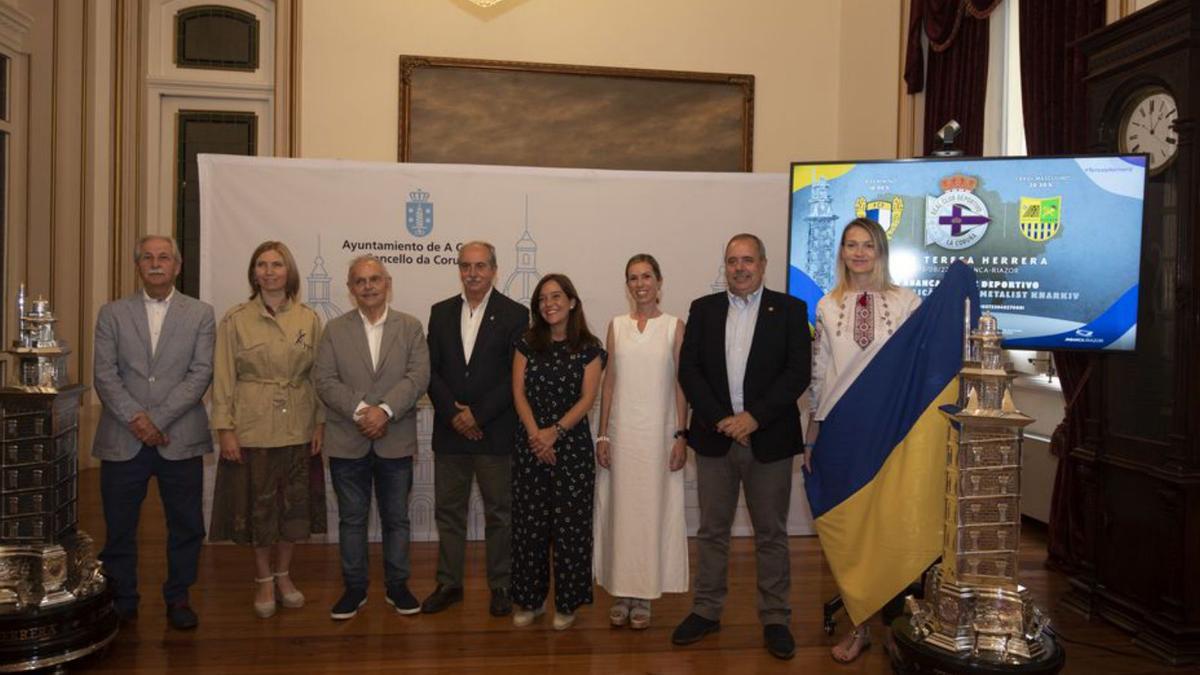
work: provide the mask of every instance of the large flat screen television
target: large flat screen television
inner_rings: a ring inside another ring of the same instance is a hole
[[[1005,333],[1004,347],[1022,349],[1131,350],[1135,348],[1146,170],[1145,155],[1063,157],[959,158],[850,162],[792,163],[790,181],[788,292],[806,301],[812,322],[818,300],[836,284],[837,252],[843,227],[857,216],[877,220],[888,233],[892,280],[922,296],[930,294],[950,264],[959,259],[972,266],[979,278],[982,309],[994,313]]]

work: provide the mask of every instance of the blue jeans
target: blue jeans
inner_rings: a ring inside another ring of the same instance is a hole
[[[410,529],[408,502],[413,480],[413,457],[395,459],[381,458],[371,450],[364,457],[357,459],[331,458],[329,462],[332,483],[337,497],[339,510],[339,546],[344,584],[347,589],[365,590],[368,585],[368,522],[373,484],[382,526],[385,581],[389,588],[406,583],[410,573],[409,549]]]

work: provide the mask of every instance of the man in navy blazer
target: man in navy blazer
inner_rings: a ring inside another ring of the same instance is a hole
[[[672,637],[674,644],[689,644],[718,629],[725,599],[730,532],[738,502],[739,487],[743,490],[755,533],[759,615],[768,652],[780,659],[791,659],[796,646],[789,630],[790,559],[788,550],[787,519],[790,503],[793,456],[802,451],[803,442],[797,400],[809,384],[811,369],[811,340],[805,304],[796,298],[762,287],[767,260],[764,245],[755,234],[737,234],[728,242],[725,254],[725,273],[729,291],[699,298],[692,303],[680,355],[679,380],[693,410],[689,431],[689,444],[696,452],[698,498],[701,514],[697,539],[698,565],[692,613],[677,627]]]
[[[511,613],[509,590],[511,559],[511,455],[518,422],[512,399],[512,366],[514,345],[529,325],[529,310],[493,288],[497,265],[494,246],[485,242],[469,242],[460,249],[458,266],[463,292],[432,306],[428,334],[431,364],[430,396],[435,412],[432,443],[435,454],[435,508],[439,537],[437,588],[423,603],[423,612],[436,613],[461,599],[469,498],[473,477],[478,483],[484,504],[487,574],[491,594],[490,613],[496,617]]]
[[[175,291],[174,284],[182,261],[173,239],[155,234],[142,237],[135,250],[135,260],[144,290],[104,305],[99,311],[95,333],[94,386],[103,407],[91,453],[101,461],[101,493],[107,532],[100,558],[114,590],[114,608],[124,621],[136,619],[139,597],[137,586],[137,531],[140,512],[150,478],[156,477],[166,519],[168,575],[163,590],[169,624],[176,629],[194,628],[199,622],[188,601],[188,588],[196,581],[199,553],[205,533],[202,510],[203,454],[212,451],[212,437],[202,399],[213,377],[214,315],[212,306]]]

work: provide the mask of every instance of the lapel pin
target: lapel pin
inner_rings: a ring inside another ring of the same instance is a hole
[[[772,306],[768,306],[767,308],[768,312],[772,312],[774,311],[774,307]]]

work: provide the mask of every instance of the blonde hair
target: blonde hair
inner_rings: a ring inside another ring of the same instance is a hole
[[[285,294],[289,301],[296,301],[299,291],[299,276],[294,257],[286,245],[279,241],[268,240],[262,243],[257,247],[251,257],[248,269],[248,278],[251,291],[250,299],[252,300],[259,296],[260,290],[255,273],[256,265],[260,256],[268,251],[274,251],[280,255],[287,268],[285,287]]]
[[[849,286],[850,280],[849,270],[843,258],[843,254],[847,233],[854,227],[860,228],[868,234],[874,246],[876,254],[874,269],[871,274],[869,290],[880,292],[893,290],[897,288],[890,276],[888,239],[885,231],[879,223],[869,218],[859,217],[847,224],[842,233],[839,244],[837,257],[836,284],[829,294],[834,300],[840,302],[844,295],[852,290]]]

